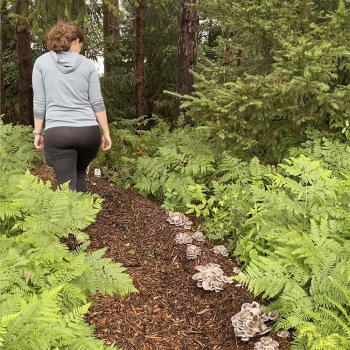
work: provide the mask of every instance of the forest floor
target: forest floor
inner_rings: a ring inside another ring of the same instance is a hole
[[[224,286],[224,290],[218,293],[207,291],[197,287],[191,276],[197,272],[194,267],[200,264],[215,263],[220,264],[226,276],[234,275],[232,270],[236,265],[234,260],[215,254],[212,250],[213,244],[208,240],[204,243],[195,243],[203,251],[196,260],[187,260],[185,256],[186,246],[175,244],[174,237],[179,232],[184,232],[183,228],[173,226],[166,222],[167,214],[156,201],[144,198],[131,189],[126,190],[109,183],[102,178],[90,177],[87,182],[89,191],[96,193],[104,199],[101,210],[94,223],[87,228],[91,243],[88,249],[92,250],[108,247],[105,256],[123,264],[139,292],[123,297],[98,295],[91,298],[97,303],[90,308],[90,313],[86,317],[87,323],[95,325],[95,336],[103,340],[107,346],[113,344],[124,350],[253,350],[255,342],[259,341],[260,337],[256,337],[247,342],[236,339],[231,322],[231,317],[240,311],[242,303],[253,302],[253,297],[244,287],[237,287],[235,282]],[[45,181],[50,180],[55,187],[55,178],[51,168],[43,164],[39,164],[33,173]],[[290,339],[279,338],[275,333],[269,335],[280,344],[279,350],[290,350]]]

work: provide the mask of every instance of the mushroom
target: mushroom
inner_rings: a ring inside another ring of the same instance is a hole
[[[166,221],[176,226],[182,226],[186,229],[191,229],[192,221],[187,218],[184,214],[179,212],[175,212],[167,211],[168,219],[167,217]]]
[[[255,302],[250,303],[246,303],[242,304],[240,312],[235,315],[231,318],[232,324],[234,328],[235,335],[242,338],[242,340],[246,340],[257,335],[262,335],[267,333],[271,331],[271,327],[264,323],[275,319],[281,314],[276,310],[266,313],[261,312],[265,307],[254,301]],[[270,343],[265,346],[273,346],[274,342],[272,345]],[[265,347],[261,349],[266,350]],[[261,339],[265,340],[264,337]]]
[[[192,243],[193,239],[193,238],[186,233],[180,232],[182,233],[178,233],[175,238],[175,243],[180,244],[188,244]]]
[[[238,267],[234,267],[233,269],[233,273],[238,275],[238,274],[242,272],[240,268]]]
[[[277,331],[277,336],[282,338],[286,338],[290,337],[290,332],[288,331],[282,330],[278,332]]]
[[[279,346],[279,343],[275,341],[270,337],[262,337],[260,340],[260,342],[256,342],[255,345],[254,350],[278,350]]]
[[[229,253],[227,249],[224,245],[218,245],[213,248],[214,253],[224,255],[222,256],[228,257],[229,255]]]
[[[201,249],[199,247],[190,244],[190,245],[187,246],[186,254],[186,258],[190,260],[192,259],[196,259],[201,253]]]
[[[266,315],[269,319],[270,320],[276,320],[280,315],[280,313],[276,310],[275,310],[265,313]]]
[[[223,271],[218,264],[210,263],[206,265],[199,265],[195,267],[198,272],[192,276],[192,279],[197,281],[197,286],[202,288],[206,290],[218,292],[222,290],[222,286],[226,283],[233,283],[232,279],[224,275]]]
[[[193,238],[198,242],[204,243],[206,240],[206,238],[202,232],[198,231],[194,233]]]

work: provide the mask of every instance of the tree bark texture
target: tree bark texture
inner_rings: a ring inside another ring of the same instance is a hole
[[[197,52],[198,36],[198,29],[199,21],[198,10],[185,6],[188,4],[197,4],[200,0],[181,0],[181,5],[179,27],[178,57],[177,78],[176,92],[180,94],[191,94],[193,91],[194,78],[190,71],[195,69]],[[180,113],[180,105],[181,101],[178,97],[175,103],[174,122],[178,120]],[[185,114],[184,124],[191,124],[191,118]]]
[[[5,113],[5,109],[4,90],[3,68],[3,54],[2,35],[2,19],[0,22],[0,115]]]
[[[137,0],[138,5],[135,9],[135,77],[137,81],[135,88],[135,105],[136,117],[140,117],[145,115],[145,63],[144,65],[145,57],[145,18],[146,0]]]
[[[228,44],[227,43],[226,48],[225,55],[224,66],[228,66],[230,63],[232,55],[232,49],[230,45]],[[235,34],[236,33],[231,31],[226,35],[226,39],[228,40],[234,36]]]
[[[111,11],[109,9],[107,4],[103,2],[103,28],[104,38],[107,39],[105,44],[104,53],[104,72],[106,73],[110,72],[111,68],[111,64],[109,54],[111,50],[110,43],[108,40],[109,37],[120,38],[120,25],[119,18]],[[119,11],[119,0],[113,0],[113,4],[115,8]]]
[[[32,71],[31,50],[31,37],[29,23],[25,20],[19,20],[16,25],[16,44],[18,68],[19,88],[19,104],[20,120],[21,124],[34,126],[33,109]],[[15,13],[24,17],[28,16],[28,5],[25,0],[17,0],[15,9]]]

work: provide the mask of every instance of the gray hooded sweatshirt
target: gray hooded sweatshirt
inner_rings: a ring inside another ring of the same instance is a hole
[[[76,127],[98,125],[94,112],[101,112],[105,110],[104,104],[100,89],[99,78],[93,63],[88,59],[74,51],[70,51],[58,53],[51,51],[39,57],[34,64],[32,82],[34,93],[34,118],[45,119],[45,129],[61,126],[67,126]]]

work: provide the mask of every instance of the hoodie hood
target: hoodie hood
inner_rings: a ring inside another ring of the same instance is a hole
[[[65,74],[72,72],[78,68],[84,57],[75,51],[66,51],[58,53],[54,51],[50,51],[52,57],[55,61],[57,63],[57,67]]]

